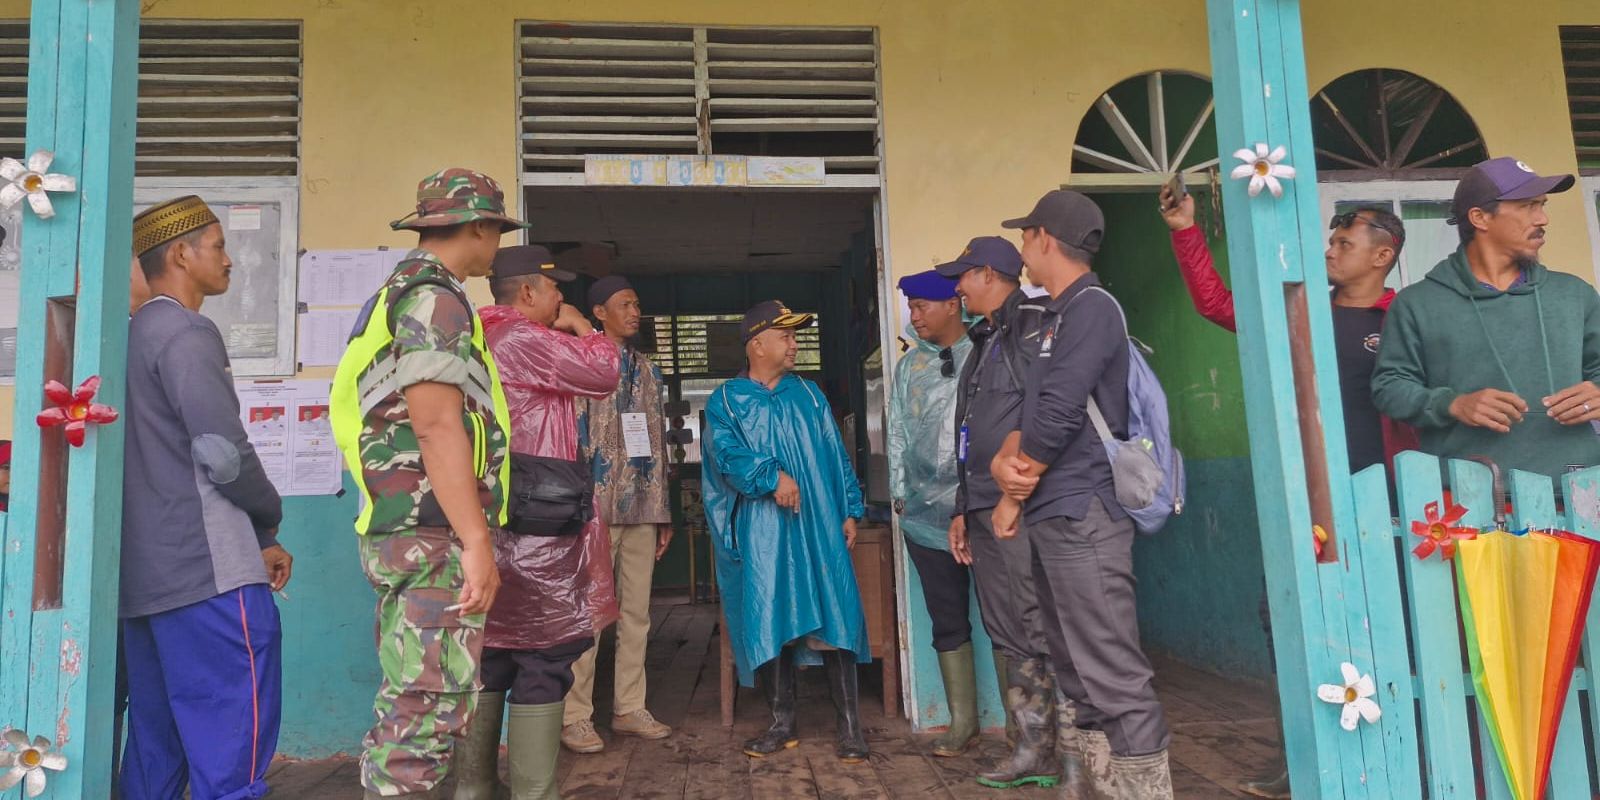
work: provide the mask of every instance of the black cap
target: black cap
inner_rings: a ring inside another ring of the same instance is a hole
[[[492,278],[505,278],[532,275],[543,275],[557,282],[567,282],[575,280],[578,275],[567,270],[557,268],[553,257],[545,247],[537,245],[518,245],[499,249],[492,263]]]
[[[627,279],[618,275],[610,275],[598,279],[588,290],[586,298],[590,308],[606,303],[610,298],[621,291],[634,289]]]
[[[785,329],[799,329],[808,327],[814,322],[814,315],[794,312],[776,300],[769,300],[758,304],[746,312],[741,323],[741,333],[742,341],[747,343],[758,334],[770,328]]]
[[[970,269],[988,267],[1002,274],[1015,278],[1021,276],[1023,265],[1020,254],[1011,240],[998,236],[985,236],[972,239],[960,255],[952,261],[938,265],[935,270],[941,275],[955,279]]]
[[[1449,224],[1460,225],[1472,208],[1481,208],[1497,201],[1530,199],[1546,194],[1566,192],[1576,183],[1573,175],[1540,176],[1524,162],[1511,157],[1501,157],[1484,161],[1474,166],[1458,184],[1453,199]]]
[[[1056,189],[1044,195],[1027,216],[1002,222],[1002,227],[1009,229],[1041,228],[1061,242],[1091,253],[1097,253],[1103,238],[1105,226],[1103,213],[1096,203],[1084,194],[1072,190]]]

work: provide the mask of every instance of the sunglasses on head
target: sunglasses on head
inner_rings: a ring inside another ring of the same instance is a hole
[[[946,347],[940,350],[938,355],[941,361],[940,370],[941,376],[947,378],[954,377],[954,373],[953,354],[951,348]]]
[[[1358,222],[1363,223],[1389,234],[1397,244],[1404,243],[1404,230],[1397,230],[1388,224],[1370,216],[1362,216],[1362,212],[1358,210],[1334,215],[1329,223],[1329,230],[1338,230],[1350,228]]]

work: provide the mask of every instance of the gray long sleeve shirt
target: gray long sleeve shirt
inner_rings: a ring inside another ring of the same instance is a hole
[[[151,615],[196,603],[242,586],[268,581],[260,550],[277,543],[272,532],[282,519],[281,500],[245,435],[223,339],[213,322],[164,295],[144,304],[132,318],[129,332],[120,607],[121,618]]]

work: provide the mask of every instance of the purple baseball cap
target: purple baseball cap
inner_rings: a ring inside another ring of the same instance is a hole
[[[1021,275],[1023,264],[1019,251],[1010,240],[999,236],[985,236],[972,239],[962,253],[955,260],[938,265],[934,268],[938,274],[950,278],[957,278],[968,270],[987,266],[1002,274],[1015,278]]]
[[[1446,221],[1453,225],[1460,225],[1469,211],[1498,201],[1531,199],[1542,195],[1565,192],[1576,183],[1573,175],[1540,176],[1524,162],[1511,157],[1499,157],[1476,164],[1456,187],[1451,209],[1452,216]]]

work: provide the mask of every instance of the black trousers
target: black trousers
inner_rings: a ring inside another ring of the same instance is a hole
[[[514,650],[484,647],[481,655],[480,672],[484,692],[508,692],[509,703],[519,705],[544,705],[562,701],[574,682],[572,667],[576,660],[594,644],[593,638],[585,638],[539,650]]]
[[[992,533],[992,508],[967,513],[967,538],[973,561],[971,569],[976,586],[982,621],[995,647],[1011,659],[1049,658],[1050,650],[1043,633],[1032,567],[1032,553],[1027,526],[1019,525],[1018,535],[1009,539],[999,539]]]
[[[1141,756],[1167,749],[1170,737],[1163,710],[1153,687],[1153,669],[1140,646],[1132,562],[1133,522],[1128,518],[1113,520],[1101,500],[1094,498],[1083,520],[1055,517],[1029,522],[1029,534],[1034,550],[1033,566],[1042,619],[1060,689],[1077,705],[1077,727],[1104,731],[1115,756]]]
[[[970,604],[971,577],[968,567],[957,562],[948,551],[927,547],[914,543],[908,537],[905,541],[907,553],[915,567],[921,584],[928,612],[932,622],[933,646],[938,653],[952,651],[971,641]]]

